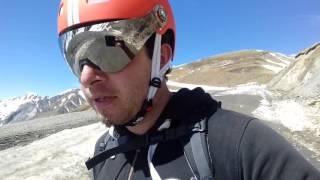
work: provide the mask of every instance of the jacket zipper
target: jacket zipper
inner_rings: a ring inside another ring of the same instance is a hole
[[[134,172],[134,167],[138,156],[140,151],[140,149],[137,149],[135,154],[133,162],[128,175],[128,180],[132,180]]]

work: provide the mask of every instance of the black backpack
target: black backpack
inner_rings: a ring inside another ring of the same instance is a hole
[[[154,133],[138,137],[128,140],[126,136],[119,138],[117,142],[115,138],[111,137],[107,131],[105,134],[104,141],[99,144],[99,152],[92,158],[86,161],[86,165],[89,170],[98,164],[113,156],[117,154],[139,149],[145,146],[162,142],[175,139],[179,139],[179,141],[184,148],[185,155],[188,163],[191,168],[193,173],[198,180],[210,180],[214,179],[214,164],[211,157],[212,155],[209,153],[207,139],[207,127],[208,119],[204,118],[197,122],[184,125],[184,124],[176,128],[166,129],[162,131],[158,131]],[[119,145],[118,141],[126,141],[120,145]]]

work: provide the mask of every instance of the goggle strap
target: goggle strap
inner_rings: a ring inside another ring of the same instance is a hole
[[[166,72],[170,67],[171,65],[171,61],[168,61],[160,70],[161,54],[161,36],[160,34],[156,34],[155,42],[154,47],[154,51],[152,59],[151,79],[149,90],[147,98],[148,98],[148,100],[153,98],[155,96],[157,89],[161,87],[161,82],[163,79],[163,77]],[[153,82],[158,81],[155,83]]]
[[[152,79],[154,77],[159,77],[160,64],[161,58],[161,36],[160,34],[156,34],[154,47],[153,51],[154,53],[153,52],[152,63],[152,68],[151,75]]]
[[[160,75],[160,69],[161,51],[161,34],[156,34],[154,47],[153,52],[152,63],[151,76],[151,80],[154,80],[152,79],[157,78],[161,80],[162,82],[162,77],[158,75]],[[150,86],[149,89],[147,99],[148,100],[152,99],[155,95],[158,88],[153,86]]]

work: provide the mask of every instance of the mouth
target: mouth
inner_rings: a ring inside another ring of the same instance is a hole
[[[107,108],[114,103],[114,102],[117,97],[115,96],[103,96],[101,97],[93,98],[93,101],[96,108],[98,110],[106,109]]]
[[[108,101],[109,100],[113,98],[112,96],[105,96],[103,97],[99,97],[94,99],[94,101],[99,103]]]

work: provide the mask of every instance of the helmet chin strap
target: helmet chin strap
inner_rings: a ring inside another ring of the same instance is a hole
[[[124,125],[125,126],[134,126],[138,124],[143,120],[146,113],[152,111],[153,106],[152,101],[157,91],[161,86],[161,83],[163,79],[164,75],[171,65],[171,61],[169,60],[160,70],[161,54],[161,34],[156,34],[154,47],[152,60],[151,79],[150,83],[147,97],[144,101],[141,108],[134,118]]]

